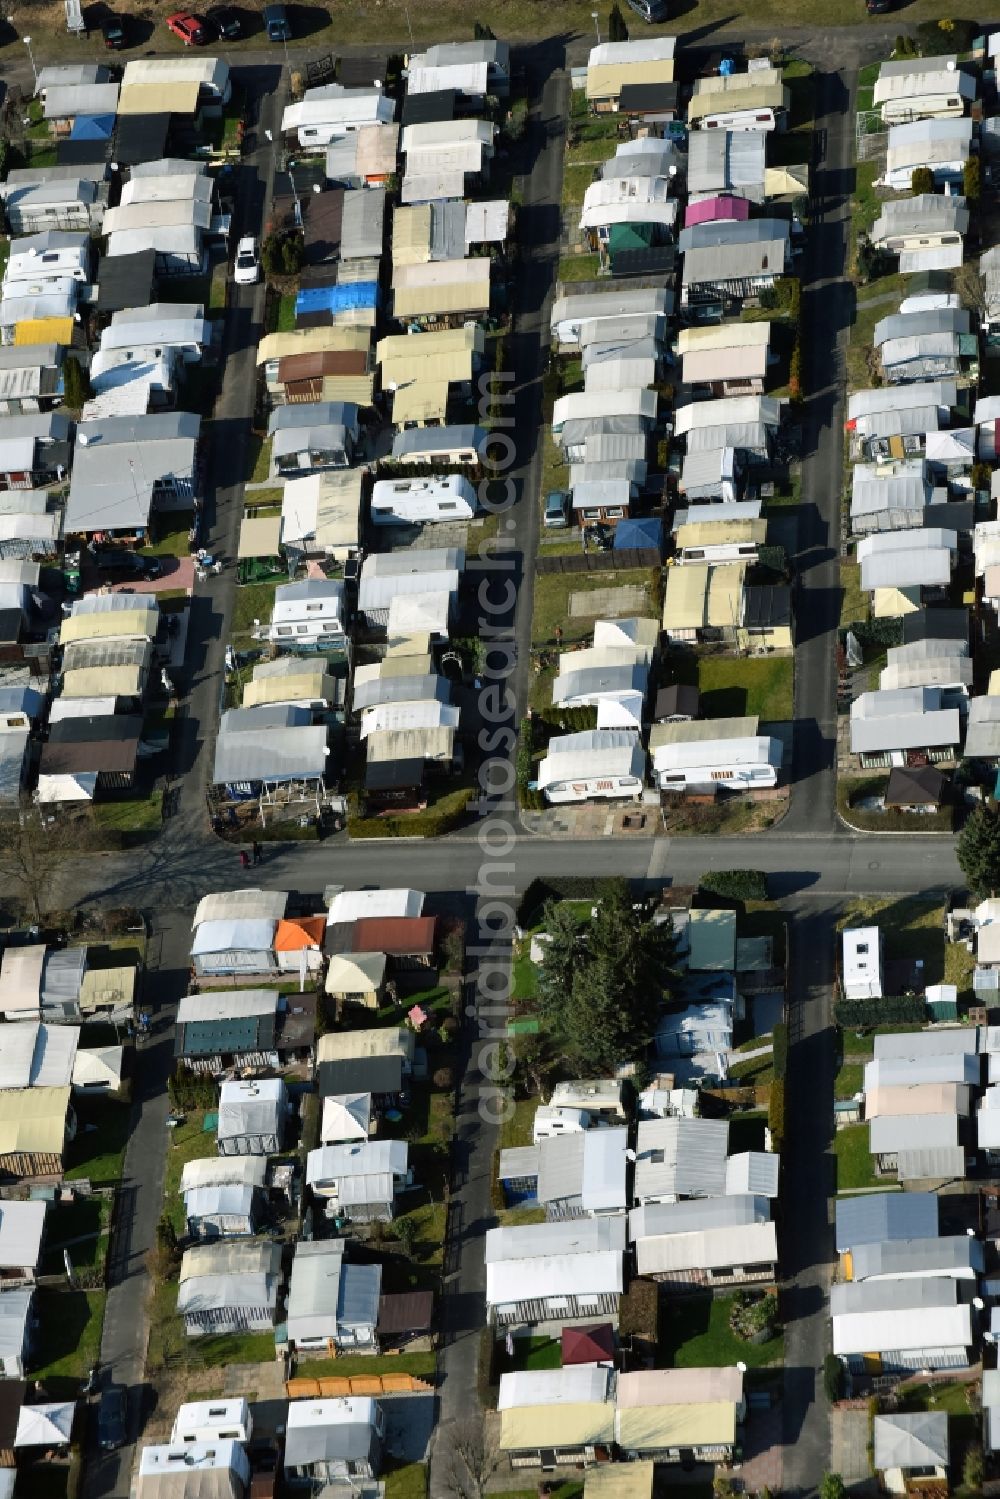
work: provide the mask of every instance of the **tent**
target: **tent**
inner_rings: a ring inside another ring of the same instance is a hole
[[[65,1446],[69,1444],[75,1415],[75,1402],[22,1406],[18,1416],[17,1428],[14,1443],[14,1448]]]
[[[651,516],[640,518],[625,518],[616,526],[614,536],[614,550],[645,549],[655,548],[662,558],[664,551],[663,523],[660,517]]]
[[[307,288],[299,292],[296,298],[295,315],[297,319],[304,315],[328,312],[332,314],[343,311],[377,307],[379,298],[378,284],[374,282],[358,282],[341,285]]]
[[[75,118],[70,135],[71,140],[106,142],[111,140],[115,126],[116,118],[115,114],[102,114],[98,115],[79,115]]]

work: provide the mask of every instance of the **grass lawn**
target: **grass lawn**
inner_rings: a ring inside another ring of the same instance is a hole
[[[95,802],[92,807],[93,819],[98,828],[120,834],[133,834],[152,835],[158,833],[162,825],[162,791],[156,790],[146,797],[130,797],[104,802]]]
[[[273,1333],[247,1333],[236,1335],[187,1338],[183,1320],[177,1313],[177,1280],[157,1282],[149,1302],[150,1328],[147,1363],[151,1370],[162,1368],[168,1358],[178,1360],[192,1368],[220,1368],[232,1363],[255,1363],[271,1361],[276,1356]]]
[[[432,1380],[436,1372],[436,1355],[430,1351],[377,1356],[339,1354],[334,1358],[296,1361],[294,1377],[315,1379],[385,1374],[408,1374],[418,1379]]]
[[[944,907],[940,901],[924,897],[852,899],[848,904],[837,928],[878,925],[884,934],[886,959],[923,959],[925,984],[933,984],[945,981],[945,956]]]
[[[880,1175],[875,1172],[874,1158],[869,1151],[869,1130],[867,1124],[858,1124],[836,1131],[834,1138],[834,1149],[837,1165],[837,1192],[841,1193],[852,1189],[869,1188],[893,1183],[895,1179],[892,1175]]]
[[[204,1111],[191,1111],[186,1113],[185,1122],[168,1132],[168,1137],[164,1189],[164,1209],[179,1236],[187,1232],[183,1198],[178,1194],[184,1166],[191,1160],[216,1156],[215,1135],[203,1129]]]
[[[412,1463],[384,1473],[385,1499],[426,1499],[427,1491],[427,1466],[420,1463]]]
[[[841,1100],[850,1099],[863,1090],[863,1081],[864,1067],[862,1063],[848,1062],[842,1062],[835,1079],[835,1098]]]
[[[895,294],[891,299],[886,295],[881,282],[877,281],[859,291],[854,321],[846,357],[848,386],[853,390],[870,388],[875,382],[879,364],[873,341],[876,325],[886,316],[896,310]]]
[[[855,180],[854,191],[851,198],[851,222],[849,248],[852,254],[859,235],[869,232],[879,214],[881,201],[874,186],[875,179],[878,174],[877,162],[865,161],[857,164],[855,171]]]
[[[841,560],[840,566],[841,600],[840,625],[845,627],[857,622],[866,622],[869,615],[869,595],[861,589],[861,568],[858,562]]]
[[[234,640],[239,635],[247,642],[251,641],[255,618],[263,624],[270,620],[276,590],[280,580],[275,580],[237,585],[229,633]]]
[[[745,1342],[731,1331],[729,1321],[733,1298],[697,1294],[669,1299],[661,1316],[660,1353],[665,1367],[683,1367],[726,1366],[742,1362],[750,1367],[759,1367],[779,1361],[783,1356],[783,1335],[778,1336],[764,1344],[756,1345]]]
[[[596,279],[599,273],[600,263],[600,256],[596,252],[565,256],[560,259],[557,269],[557,281],[565,283],[571,283]]]
[[[700,658],[698,665],[698,683],[701,694],[703,714],[707,718],[755,715],[767,721],[787,721],[793,717],[793,660],[791,656],[743,657],[710,656]]]
[[[278,302],[275,332],[289,332],[294,330],[296,326],[295,306],[296,302],[296,294],[292,292],[285,292],[280,295]]]
[[[46,1244],[42,1262],[42,1271],[46,1274],[60,1275],[64,1273],[63,1248],[67,1249],[74,1268],[96,1269],[104,1264],[107,1253],[112,1200],[103,1196],[94,1195],[68,1204],[60,1204],[50,1208],[46,1224]]]
[[[246,482],[264,484],[269,480],[272,439],[251,431],[247,444],[247,453],[248,461]],[[252,502],[252,492],[244,497],[247,504]]]
[[[65,1291],[40,1289],[35,1293],[34,1310],[38,1325],[34,1337],[30,1371],[32,1378],[49,1382],[61,1379],[82,1380],[99,1359],[106,1298],[105,1291]]]
[[[515,1101],[513,1114],[502,1122],[500,1136],[500,1149],[531,1145],[534,1115],[539,1103],[537,1097]]]
[[[571,233],[576,227],[586,191],[593,181],[594,166],[589,162],[565,166],[563,177],[561,203],[562,211],[567,220],[565,227]]]
[[[556,626],[562,627],[564,645],[584,640],[592,636],[594,621],[599,614],[570,616],[570,596],[574,593],[587,593],[621,586],[625,583],[643,586],[646,596],[638,611],[641,615],[654,612],[651,574],[641,570],[632,570],[627,575],[609,572],[562,574],[535,574],[532,622],[533,645],[540,646],[554,643]]]
[[[855,1060],[871,1060],[874,1055],[874,1042],[876,1037],[880,1035],[914,1032],[923,1029],[919,1024],[899,1023],[876,1027],[869,1031],[859,1032],[850,1029],[841,1031],[841,1052]]]
[[[179,519],[175,512],[163,517],[163,529],[153,523],[158,535],[139,550],[141,554],[151,556],[185,558],[191,555],[189,534],[194,512],[184,512]]]
[[[65,1176],[67,1180],[91,1179],[96,1183],[118,1182],[122,1175],[124,1155],[130,1127],[130,1108],[126,1104],[96,1097],[82,1097],[75,1102],[78,1121],[76,1138],[67,1146]]]
[[[880,63],[873,63],[864,67],[859,71],[856,96],[856,110],[860,113],[867,112],[873,108],[873,93],[880,69]]]
[[[537,968],[530,958],[529,945],[526,943],[522,951],[512,961],[512,988],[511,995],[514,1000],[531,1000],[537,995]]]
[[[974,1383],[955,1381],[948,1383],[905,1385],[899,1386],[899,1409],[906,1412],[921,1411],[944,1411],[950,1416],[967,1416],[972,1408],[969,1397],[976,1387]]]
[[[561,1343],[559,1339],[543,1336],[513,1337],[513,1357],[508,1356],[505,1351],[497,1351],[496,1362],[498,1373],[556,1369],[561,1367]]]
[[[729,1067],[729,1075],[743,1086],[761,1086],[773,1082],[773,1055],[769,1053],[752,1058],[746,1061],[737,1062]]]

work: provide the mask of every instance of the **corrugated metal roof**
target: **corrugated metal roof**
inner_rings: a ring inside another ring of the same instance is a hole
[[[839,1198],[835,1204],[836,1224],[836,1245],[838,1252],[852,1251],[858,1245],[904,1240],[936,1238],[938,1230],[938,1200],[934,1193],[877,1193],[855,1198]]]
[[[724,1195],[726,1188],[726,1156],[729,1124],[723,1120],[668,1118],[660,1120],[640,1120],[637,1133],[634,1192],[638,1201],[658,1197]]]

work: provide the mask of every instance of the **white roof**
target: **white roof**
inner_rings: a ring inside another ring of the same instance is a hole
[[[206,921],[228,920],[238,918],[277,921],[284,917],[287,906],[288,892],[249,888],[242,890],[212,893],[199,900],[192,925],[193,930]]]
[[[0,966],[0,1012],[9,1015],[20,1013],[39,1014],[42,976],[46,952],[45,944],[36,944],[24,947],[12,946],[5,948]]]
[[[0,1089],[23,1089],[31,1087],[57,1088],[70,1085],[80,1032],[77,1026],[49,1026],[37,1022],[25,1021],[0,1026]]]
[[[972,1343],[971,1309],[967,1304],[942,1307],[922,1307],[916,1317],[912,1308],[864,1313],[854,1313],[833,1317],[833,1352],[842,1356],[908,1350],[967,1349]]]
[[[564,1368],[517,1371],[501,1375],[497,1411],[541,1405],[569,1405],[602,1402],[607,1399],[612,1371],[604,1366],[577,1365]]]
[[[187,1162],[183,1167],[180,1185],[181,1194],[185,1194],[198,1188],[235,1183],[261,1187],[265,1184],[267,1169],[267,1158],[262,1156],[239,1155],[235,1156],[204,1157]]]
[[[273,945],[276,922],[271,919],[229,919],[203,921],[196,927],[191,949],[192,957],[234,951],[270,951]]]
[[[576,1295],[582,1296],[621,1293],[623,1286],[623,1257],[620,1250],[606,1250],[586,1253],[554,1255],[550,1257],[488,1263],[486,1269],[486,1296],[488,1305],[498,1306],[523,1300]]]
[[[677,39],[674,35],[615,42],[602,43],[589,50],[588,67],[629,64],[673,59],[675,55]]]
[[[27,1201],[3,1200],[0,1204],[0,1267],[36,1267],[39,1259],[43,1228],[46,1212],[46,1204],[42,1201]]]
[[[360,919],[375,918],[403,918],[418,917],[423,914],[425,896],[423,892],[407,888],[342,891],[335,895],[330,904],[327,919],[328,926],[352,923]]]

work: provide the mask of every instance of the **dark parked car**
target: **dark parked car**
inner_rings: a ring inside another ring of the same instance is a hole
[[[99,1403],[97,1420],[99,1445],[102,1451],[113,1451],[122,1447],[126,1441],[128,1400],[126,1387],[118,1384],[110,1384],[103,1392]]]
[[[889,12],[892,8],[892,0],[866,0],[866,11],[868,15],[879,15]]]
[[[110,49],[119,50],[127,46],[127,39],[126,20],[124,16],[116,14],[108,14],[101,20],[101,29],[106,47]]]
[[[266,4],[263,9],[263,18],[268,39],[272,42],[283,42],[292,39],[292,31],[285,4]]]
[[[151,579],[160,576],[162,569],[160,561],[156,556],[144,556],[123,548],[107,548],[94,551],[94,561],[102,572],[114,574],[126,579]]]
[[[234,40],[240,38],[242,34],[242,23],[239,12],[231,6],[221,5],[210,8],[207,12],[206,19],[215,30],[219,38],[223,40]]]

